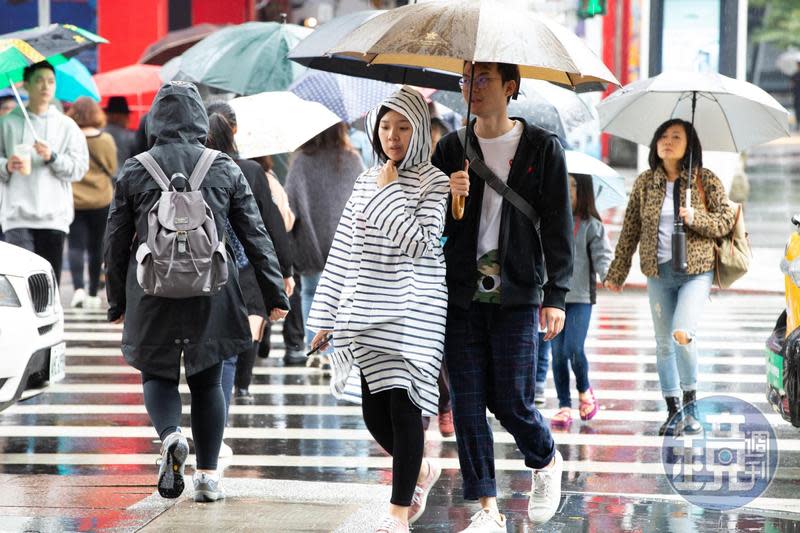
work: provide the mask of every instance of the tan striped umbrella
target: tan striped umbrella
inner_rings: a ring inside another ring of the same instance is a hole
[[[513,63],[520,66],[521,77],[545,80],[573,88],[588,84],[619,84],[618,80],[586,44],[571,31],[546,17],[527,8],[526,2],[514,0],[440,0],[424,2],[393,9],[368,20],[329,50],[329,54],[349,56],[375,64],[394,64],[436,69],[461,74],[464,61]]]

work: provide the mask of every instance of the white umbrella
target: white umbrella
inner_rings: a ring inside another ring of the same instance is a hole
[[[261,93],[233,99],[229,103],[236,113],[238,130],[235,139],[241,158],[251,158],[293,151],[314,136],[340,121],[338,116],[319,103],[304,100],[287,91]]]
[[[781,54],[776,61],[776,65],[786,76],[793,76],[798,70],[798,62],[800,62],[800,50],[792,48]]]
[[[734,79],[716,73],[666,72],[661,75],[632,83],[615,92],[597,106],[601,129],[607,132],[643,145],[649,145],[658,126],[670,118],[679,118],[693,122],[704,150],[740,152],[750,147],[789,135],[788,111],[766,92],[751,83]]]
[[[615,170],[601,161],[584,153],[572,150],[565,150],[565,156],[568,174],[584,174],[592,176],[596,207],[600,211],[616,207],[625,203],[626,197],[624,178]]]

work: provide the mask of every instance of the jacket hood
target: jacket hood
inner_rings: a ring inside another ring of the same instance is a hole
[[[368,135],[371,143],[378,113],[384,106],[405,116],[412,123],[413,133],[406,156],[401,163],[397,165],[398,169],[408,168],[430,161],[432,145],[430,122],[430,116],[427,104],[421,94],[408,86],[404,86],[397,92],[387,98],[382,103],[367,114],[365,122]],[[382,164],[386,161],[386,157],[380,154],[379,159]]]
[[[149,146],[166,143],[205,143],[209,125],[207,114],[196,86],[192,83],[181,81],[171,81],[161,87],[147,116],[146,128]]]

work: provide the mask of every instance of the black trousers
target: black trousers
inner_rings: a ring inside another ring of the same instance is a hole
[[[70,233],[68,237],[69,263],[73,286],[76,290],[84,288],[84,256],[88,254],[89,286],[88,292],[90,296],[97,296],[103,260],[103,242],[109,207],[104,207],[97,209],[75,210],[75,217],[70,227]]]
[[[63,251],[66,233],[57,230],[41,229],[15,228],[17,229],[5,230],[5,236],[6,242],[21,247],[42,257],[50,263],[55,273],[56,280],[60,285],[60,278],[63,262]]]
[[[422,461],[424,445],[424,432],[422,426],[422,416],[420,408],[413,404],[405,390],[397,388],[371,394],[362,373],[361,381],[362,391],[362,412],[367,428],[378,443],[393,459],[392,493],[391,504],[410,507]]]
[[[203,371],[186,378],[191,394],[191,424],[198,469],[216,470],[226,418],[225,400],[221,383],[223,362],[221,362]],[[177,381],[169,380],[142,372],[145,406],[152,423],[162,441],[170,434],[176,431],[180,424],[182,404]]]

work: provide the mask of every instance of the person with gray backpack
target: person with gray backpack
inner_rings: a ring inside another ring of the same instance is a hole
[[[124,324],[121,350],[127,362],[142,372],[145,407],[162,443],[157,489],[164,498],[177,498],[184,489],[183,473],[190,446],[181,432],[180,363],[183,356],[186,378],[191,394],[191,422],[197,464],[193,478],[195,501],[214,501],[224,498],[217,462],[225,421],[225,405],[221,381],[223,360],[252,346],[245,304],[238,283],[238,270],[225,245],[225,223],[232,225],[253,268],[261,295],[272,320],[284,318],[289,308],[279,264],[250,189],[238,166],[226,155],[203,147],[210,123],[196,87],[188,82],[170,82],[161,88],[148,115],[147,130],[150,150],[126,161],[118,180],[108,220],[105,255],[107,267],[108,320]]]

